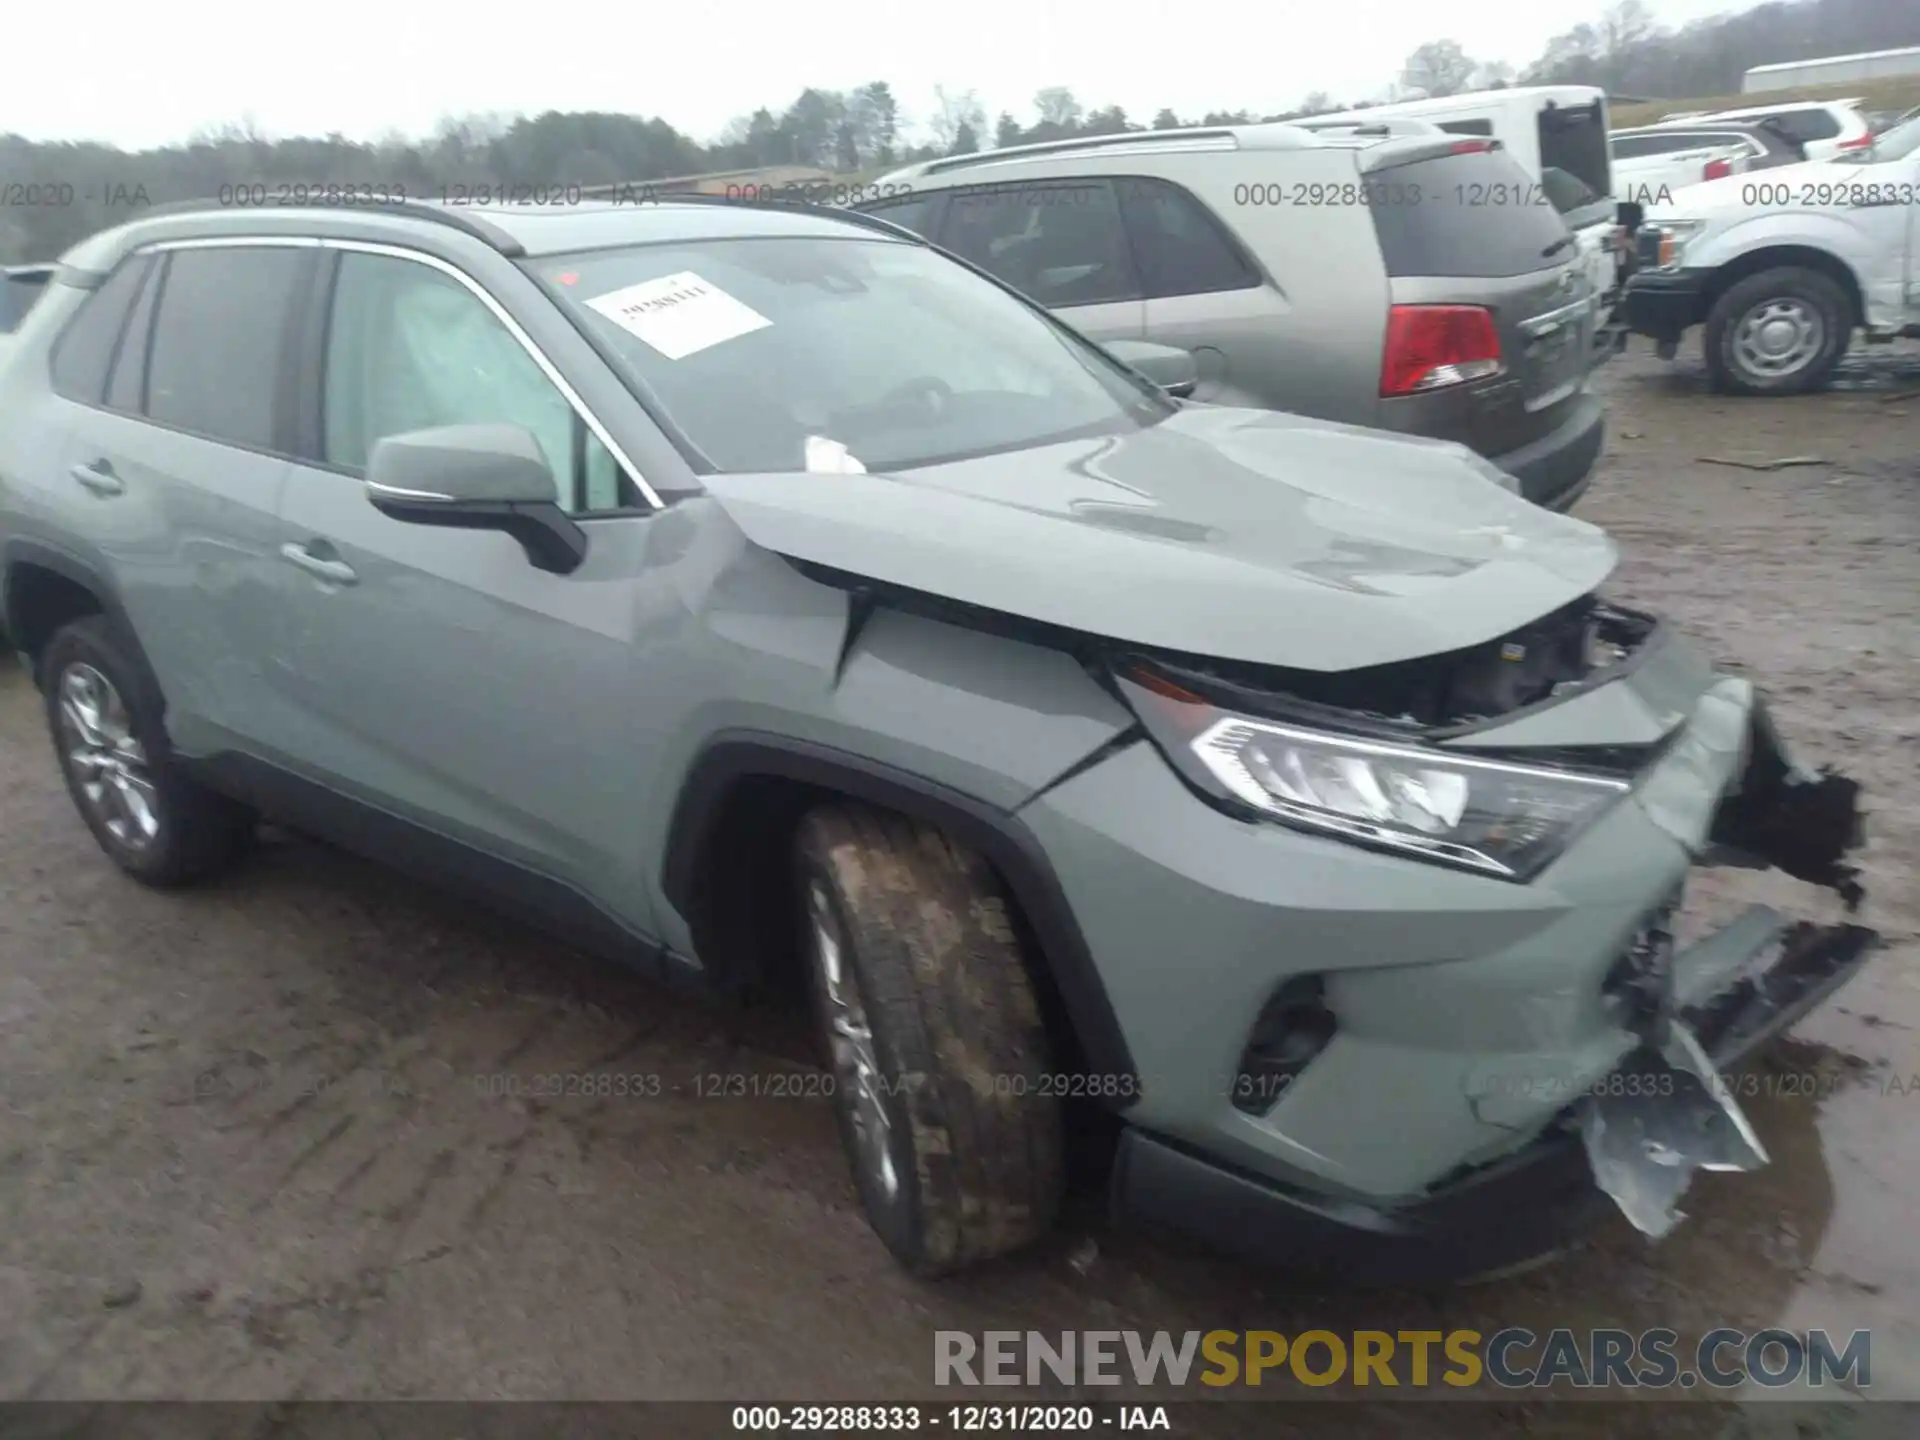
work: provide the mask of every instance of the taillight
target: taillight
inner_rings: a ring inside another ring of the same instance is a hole
[[[1718,158],[1708,161],[1704,168],[1703,180],[1712,180],[1726,177],[1734,173],[1731,161],[1724,158]]]
[[[1456,155],[1462,154],[1490,152],[1493,148],[1493,142],[1489,140],[1463,140],[1454,142],[1451,147],[1450,153]]]
[[[1387,397],[1420,393],[1497,375],[1503,370],[1501,347],[1491,311],[1483,307],[1456,305],[1395,305],[1390,308],[1382,365],[1380,394]]]
[[[1837,149],[1845,151],[1854,151],[1872,148],[1875,139],[1870,133],[1855,138],[1839,142]]]

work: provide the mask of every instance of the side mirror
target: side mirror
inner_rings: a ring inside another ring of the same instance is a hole
[[[1111,356],[1157,385],[1168,394],[1178,398],[1192,396],[1199,382],[1197,362],[1191,353],[1179,348],[1136,340],[1117,340],[1106,344],[1105,348]]]
[[[391,518],[408,523],[455,528],[500,530],[519,541],[533,566],[552,573],[567,574],[578,568],[587,553],[586,533],[557,505],[555,477],[534,436],[524,428],[503,424],[469,424],[421,430],[383,438],[374,447],[367,464],[366,489],[371,504]]]

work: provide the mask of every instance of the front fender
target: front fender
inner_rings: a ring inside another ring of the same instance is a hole
[[[1870,244],[1857,228],[1839,216],[1795,211],[1757,213],[1737,218],[1721,227],[1710,228],[1686,248],[1684,262],[1688,269],[1716,269],[1767,248],[1792,248],[1825,252],[1845,265],[1863,294],[1862,274],[1870,268]]]

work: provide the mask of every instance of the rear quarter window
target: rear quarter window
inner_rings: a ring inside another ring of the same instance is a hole
[[[1826,109],[1790,111],[1763,118],[1776,120],[1781,128],[1794,139],[1802,143],[1832,139],[1841,134],[1841,126],[1832,113]]]
[[[1368,177],[1372,214],[1388,275],[1396,277],[1501,277],[1528,273],[1564,261],[1571,233],[1539,182],[1535,182],[1503,151],[1478,151],[1438,156],[1371,172]]]
[[[121,263],[83,303],[69,321],[55,343],[51,360],[52,387],[67,399],[98,406],[103,401],[108,374],[128,316],[140,294],[152,261],[146,256],[134,256]]]

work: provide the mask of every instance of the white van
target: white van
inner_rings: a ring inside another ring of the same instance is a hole
[[[1541,182],[1541,199],[1557,208],[1579,239],[1598,295],[1607,295],[1618,286],[1615,242],[1617,223],[1608,140],[1609,120],[1606,93],[1597,87],[1568,85],[1501,89],[1375,106],[1289,122],[1314,130],[1404,119],[1427,122],[1450,133],[1496,138],[1523,168]]]

